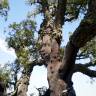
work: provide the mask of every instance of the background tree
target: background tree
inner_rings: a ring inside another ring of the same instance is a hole
[[[4,16],[6,21],[8,13],[9,8],[9,4],[8,0],[0,0],[0,16]]]
[[[34,35],[35,30],[36,32],[35,27],[36,29],[35,25],[35,22],[29,19],[27,19],[23,21],[17,24],[18,23],[14,23],[9,26],[10,29],[9,36],[7,39],[7,40],[9,47],[15,48],[13,49],[15,50],[17,57],[18,61],[17,65],[19,63],[21,67],[22,71],[22,74],[19,80],[15,80],[17,79],[17,76],[13,75],[16,77],[14,77],[15,81],[15,90],[13,95],[11,96],[27,96],[27,95],[26,91],[27,93],[30,77],[30,76],[34,66],[36,65],[40,65],[42,64],[41,62],[43,61],[38,62],[40,58],[39,54],[37,50],[36,38],[35,40]],[[13,71],[15,72],[16,73],[17,73],[17,69]]]
[[[7,64],[4,66],[0,66],[0,95],[3,96],[4,96],[8,93],[6,91],[9,86],[9,81],[11,80],[10,77],[10,71]]]
[[[6,82],[5,81],[9,78],[7,78],[8,76],[8,75],[6,72],[4,73],[1,67],[0,72],[1,70],[0,79],[0,95],[2,95],[2,96],[6,94]],[[7,13],[9,9],[9,5],[8,0],[0,0],[0,16],[5,16],[6,17],[7,16]],[[3,76],[7,76],[4,78],[6,78],[6,79],[2,78]],[[5,20],[7,19],[5,17]],[[4,83],[3,81],[4,80]]]
[[[20,72],[20,65],[17,59],[14,62],[14,63],[9,63],[9,62],[7,64],[4,64],[4,66],[2,65],[2,67],[0,67],[0,80],[1,80],[1,86],[2,86],[2,84],[4,84],[4,89],[5,91],[4,91],[4,96],[7,95],[7,96],[10,96],[12,93],[12,91],[16,89],[16,84],[18,79],[18,74]],[[8,92],[8,90],[11,90]],[[2,89],[1,87],[0,89]],[[7,91],[7,92],[6,91]],[[2,96],[3,96],[3,95]]]

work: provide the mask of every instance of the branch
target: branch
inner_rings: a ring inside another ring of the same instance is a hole
[[[77,54],[80,48],[82,47],[89,41],[94,37],[96,36],[96,20],[95,22],[96,18],[96,10],[93,10],[90,9],[92,6],[92,9],[94,9],[94,8],[96,9],[96,4],[96,0],[92,1],[94,0],[91,0],[91,4],[90,2],[91,5],[89,5],[89,9],[84,19],[83,19],[81,23],[74,33],[73,34],[69,40],[69,41],[66,46],[64,53],[63,61],[60,70],[61,78],[63,75],[63,79],[66,79],[66,75],[67,77],[73,67],[74,66]]]
[[[91,77],[96,77],[96,71],[92,70],[88,68],[84,65],[80,64],[76,64],[74,70],[74,72],[80,72]]]
[[[66,9],[66,4],[67,0],[58,0],[58,4],[57,9],[55,22],[55,26],[57,29],[57,25],[58,27],[60,23],[61,26],[62,28],[62,26],[64,23],[64,21],[65,17],[64,17]]]
[[[89,8],[87,13],[82,21],[80,25],[73,34],[70,38],[70,42],[72,42],[72,44],[75,44],[73,45],[79,48],[83,47],[86,43],[86,42],[90,41],[94,36],[95,38],[96,32],[96,0],[92,1],[94,0],[90,1]]]
[[[96,65],[91,62],[84,64],[85,68],[86,67],[96,66]],[[81,65],[83,65],[82,63]]]
[[[45,65],[46,66],[48,65],[44,62],[46,61],[42,59],[38,60],[35,60],[30,63],[28,69],[29,67],[28,72],[29,73],[31,73],[34,67],[34,66],[38,65],[39,66]]]
[[[39,65],[38,66],[46,65],[45,62],[45,60],[41,59],[39,60],[34,60],[32,63],[33,66]]]
[[[31,72],[33,71],[33,68],[34,66],[39,65],[40,67],[41,65],[45,64],[45,61],[41,59],[40,60],[35,60],[30,63],[28,67],[27,70],[25,69],[22,71],[22,75],[19,80],[18,80],[16,85],[17,86],[16,89],[13,92],[9,94],[9,96],[17,96],[18,90],[19,87],[18,86],[19,86],[19,84],[21,84],[23,78],[23,79],[26,78],[25,76],[27,76],[27,79],[29,79],[30,78]],[[30,82],[25,80],[24,82],[26,82],[25,85]],[[29,78],[28,77],[29,77]],[[11,94],[11,95],[10,94]]]
[[[77,55],[76,60],[85,59],[89,58],[89,56],[87,55],[83,56],[82,54],[82,56],[78,56]]]
[[[93,62],[89,62],[84,64],[79,63],[75,65],[82,65],[86,67],[86,68],[89,67],[96,66],[96,64],[92,63]]]

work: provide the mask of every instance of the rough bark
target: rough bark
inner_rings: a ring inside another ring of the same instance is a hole
[[[56,18],[55,21],[57,18],[57,21],[56,22],[52,20],[53,19],[49,17],[52,17],[50,13],[50,10],[48,9],[44,12],[44,16],[45,16],[43,23],[41,25],[40,36],[39,40],[41,43],[41,48],[40,52],[43,59],[46,61],[47,65],[47,76],[49,84],[50,94],[50,96],[67,96],[68,94],[69,93],[74,94],[74,96],[75,96],[75,91],[74,93],[73,91],[71,79],[71,74],[69,77],[68,75],[68,79],[70,76],[70,80],[67,82],[63,80],[65,79],[61,78],[60,74],[59,69],[62,64],[62,60],[60,56],[60,51],[61,37],[62,39],[61,33],[62,35],[61,26],[64,24],[62,23],[61,23],[64,18],[64,17],[63,15],[62,20],[58,16],[59,15],[60,16],[59,11],[61,11],[60,14],[62,11],[64,9],[60,8],[59,9],[57,13],[58,13],[58,14]],[[60,7],[64,7],[65,9],[65,7],[66,6],[60,6],[61,2],[60,1],[59,7]],[[46,14],[47,12],[48,16],[47,18]],[[72,49],[73,51],[71,52],[74,52],[74,48]],[[63,0],[62,1],[62,5],[64,5],[63,4]],[[70,92],[67,91],[71,90],[70,91]],[[64,15],[64,13],[62,14]],[[57,22],[57,26],[56,24]],[[70,85],[70,89],[69,87]],[[65,5],[65,2],[64,4]]]
[[[62,10],[61,6],[58,5],[59,9],[58,7],[57,15],[55,16],[57,16],[55,20],[57,20],[54,26],[54,22],[51,19],[50,17],[52,17],[48,9],[44,12],[45,16],[46,16],[46,12],[49,13],[48,17],[43,17],[46,22],[45,24],[43,20],[43,22],[41,28],[44,29],[40,31],[41,43],[42,47],[41,48],[41,54],[42,58],[46,61],[47,65],[47,70],[48,74],[47,74],[49,85],[50,92],[50,96],[75,96],[75,93],[73,88],[72,85],[71,76],[72,78],[72,72],[71,72],[74,66],[78,50],[82,47],[90,40],[96,35],[96,21],[95,23],[96,15],[95,13],[96,9],[96,0],[94,0],[89,3],[89,9],[85,17],[82,21],[80,25],[73,34],[70,39],[65,49],[64,54],[63,60],[62,61],[60,55],[59,51],[60,52],[61,37],[61,28],[63,23],[60,21],[63,20],[64,22],[64,13],[66,9]],[[63,12],[63,16],[60,14],[58,17],[58,13],[60,13],[62,12]],[[44,32],[43,37],[42,35],[42,31]],[[64,8],[66,8],[65,5],[66,5],[65,3]],[[63,0],[62,0],[60,1],[65,1]],[[61,4],[61,3],[62,2],[58,3]],[[95,8],[95,12],[94,10]],[[63,2],[62,3],[63,5]]]
[[[24,67],[24,71],[23,69],[22,74],[20,78],[16,83],[16,86],[14,92],[13,91],[12,96],[27,96],[28,87],[31,74],[32,70],[33,70],[34,66],[39,65],[37,66],[41,66],[46,62],[43,60],[35,60],[29,64],[27,68]]]
[[[30,75],[31,73],[26,72],[22,72],[22,76],[20,78],[17,82],[16,84],[16,88],[14,92],[13,91],[12,96],[27,96],[27,92],[29,83]]]

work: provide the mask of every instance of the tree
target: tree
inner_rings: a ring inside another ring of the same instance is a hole
[[[3,94],[3,95],[1,94],[3,93],[0,93],[1,96],[5,95],[4,96],[8,95],[6,96],[9,96],[13,93],[11,92],[7,92],[7,88],[8,90],[13,89],[10,91],[15,90],[17,81],[17,77],[18,73],[20,70],[20,65],[17,59],[13,62],[15,63],[9,63],[9,61],[6,65],[5,63],[4,66],[0,67],[0,84],[1,88],[0,86],[0,91],[2,91],[2,87],[4,89]]]
[[[35,15],[42,13],[44,17],[43,21],[40,27],[40,29],[38,33],[38,42],[35,42],[34,37],[35,25],[33,21],[31,20],[26,20],[20,23],[14,23],[10,25],[11,31],[7,40],[9,47],[10,47],[14,48],[16,53],[19,64],[23,67],[20,67],[23,69],[21,78],[15,83],[15,89],[16,87],[14,94],[11,95],[16,96],[25,96],[28,94],[26,94],[28,87],[29,83],[30,75],[35,65],[40,65],[45,64],[47,68],[48,74],[47,74],[49,86],[49,88],[45,94],[49,95],[50,96],[75,96],[75,92],[72,86],[72,84],[73,84],[71,80],[73,73],[78,72],[78,71],[83,73],[91,77],[96,77],[96,71],[89,69],[90,66],[95,66],[96,62],[96,45],[94,48],[94,45],[96,41],[94,37],[95,37],[96,33],[96,0],[29,0],[29,4],[37,4],[37,9],[35,13]],[[61,46],[62,36],[62,26],[63,26],[65,22],[71,22],[76,19],[78,18],[79,14],[81,14],[85,15],[79,26],[73,33],[70,37],[69,41],[63,50],[62,50]],[[90,62],[86,64],[75,64],[76,59],[80,59],[84,58],[90,58]],[[41,60],[38,60],[38,56],[40,52],[40,54],[42,58]],[[63,56],[63,58],[61,54],[64,50]],[[38,52],[37,48],[39,49],[39,53]],[[91,42],[88,41],[92,40],[91,41]]]
[[[27,96],[27,92],[30,78],[30,76],[34,66],[37,65],[41,65],[42,63],[42,61],[39,61],[39,56],[40,58],[38,51],[37,52],[37,47],[36,40],[34,38],[35,26],[35,22],[29,19],[27,19],[19,23],[14,22],[12,25],[11,23],[9,27],[10,29],[9,35],[6,40],[8,43],[9,47],[15,48],[14,49],[15,51],[17,56],[16,65],[17,65],[16,67],[18,68],[18,65],[22,67],[19,68],[22,69],[22,74],[19,80],[17,80],[17,69],[13,71],[15,72],[14,76],[15,86],[14,84],[15,89],[12,95],[13,96]]]
[[[6,88],[8,87],[8,83],[10,80],[9,75],[10,71],[8,69],[6,65],[2,67],[0,65],[0,94],[1,96],[5,96],[6,94]]]
[[[41,46],[40,52],[42,57],[47,65],[47,72],[50,94],[50,96],[75,96],[75,94],[72,84],[71,78],[73,73],[77,71],[72,71],[75,69],[73,68],[77,68],[75,70],[82,72],[87,75],[91,76],[91,77],[95,77],[95,71],[93,71],[89,69],[82,65],[80,66],[78,63],[76,66],[75,62],[77,57],[77,53],[78,53],[81,47],[82,47],[96,35],[96,0],[57,0],[53,1],[49,0],[29,0],[30,4],[34,4],[38,3],[40,6],[39,14],[40,13],[42,13],[44,17],[43,21],[40,27],[40,29],[38,33],[39,35],[38,42]],[[66,21],[70,22],[75,19],[77,19],[80,13],[82,13],[85,15],[78,28],[74,31],[69,40],[65,48],[64,53],[63,60],[60,56],[60,48],[62,37],[62,27]],[[91,75],[90,74],[91,71]],[[80,70],[81,69],[83,70]]]
[[[8,77],[8,74],[6,72],[3,72],[2,68],[0,68],[1,73],[0,73],[0,95],[3,96],[6,94],[6,82],[3,81],[6,81],[8,79],[7,77]],[[9,5],[7,0],[0,0],[0,16],[5,16],[6,17],[7,16],[7,13],[9,9]],[[5,78],[2,78],[3,76],[6,76]],[[5,18],[5,20],[7,19]],[[7,75],[7,76],[6,75]],[[6,79],[5,79],[6,78]]]

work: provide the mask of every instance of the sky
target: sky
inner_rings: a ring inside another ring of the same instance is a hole
[[[8,62],[12,62],[14,61],[16,57],[15,52],[12,48],[8,48],[7,42],[5,42],[6,34],[4,34],[4,31],[5,29],[8,30],[8,25],[12,23],[13,22],[19,22],[25,19],[26,19],[26,18],[28,11],[30,11],[34,9],[35,8],[30,6],[26,4],[25,4],[24,0],[9,0],[10,5],[10,9],[8,13],[8,18],[6,22],[3,17],[0,17],[0,64],[4,64]],[[96,91],[96,78],[92,79],[89,77],[78,72],[73,75],[72,80],[74,83],[74,87],[76,92],[76,96],[95,96],[96,92],[95,89]],[[47,71],[45,67],[43,66],[40,67],[36,66],[36,68],[35,66],[31,75],[30,82],[30,84],[28,88],[28,96],[29,96],[30,93],[34,92],[36,93],[35,96],[39,96],[38,95],[36,88],[39,88],[43,86],[47,86],[48,88],[47,75]],[[68,23],[68,21],[63,28],[64,33],[63,34],[63,41],[62,45],[65,45],[68,41],[68,36],[69,36],[68,32],[73,32],[79,24],[82,17],[82,16],[81,14],[81,18],[77,20],[72,23]],[[37,21],[37,29],[39,29],[39,26],[42,21],[42,16],[38,16],[34,19]],[[87,62],[87,61],[88,60],[84,61]]]

